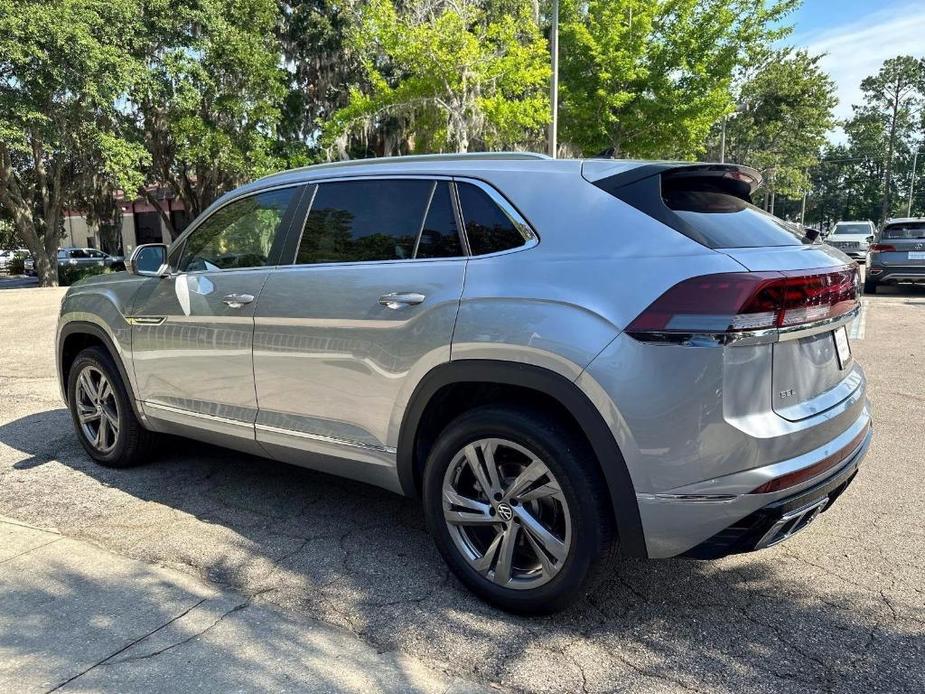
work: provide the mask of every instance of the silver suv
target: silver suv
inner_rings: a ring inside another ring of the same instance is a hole
[[[544,612],[562,608],[611,567],[610,556],[708,558],[767,547],[801,530],[829,507],[853,479],[871,438],[864,374],[852,357],[845,327],[858,311],[858,268],[838,250],[809,241],[747,201],[760,179],[752,169],[733,165],[560,160],[524,154],[394,158],[310,167],[261,179],[222,197],[171,245],[137,248],[127,273],[91,278],[72,287],[63,300],[57,339],[59,379],[81,443],[97,462],[121,468],[145,458],[157,433],[179,434],[376,485],[421,499],[430,533],[454,573],[477,594],[511,611]]]

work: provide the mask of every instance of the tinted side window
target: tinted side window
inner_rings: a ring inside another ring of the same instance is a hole
[[[459,234],[448,182],[441,181],[436,184],[418,244],[415,258],[437,258],[458,257],[463,255]]]
[[[262,193],[237,200],[219,209],[194,230],[186,242],[178,269],[182,271],[222,270],[265,266],[284,215],[298,188],[287,188]]]
[[[398,179],[332,182],[319,184],[303,232],[296,260],[296,264],[307,264],[410,259],[413,255],[415,243],[419,234],[434,183],[426,180]]]
[[[524,244],[527,240],[515,224],[498,206],[486,192],[474,185],[466,183],[458,183],[458,190],[462,213],[472,255],[481,255],[515,248]]]

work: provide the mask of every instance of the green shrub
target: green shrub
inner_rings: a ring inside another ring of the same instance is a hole
[[[96,265],[86,266],[59,265],[58,274],[59,286],[70,286],[78,281],[88,277],[104,274],[108,274],[112,272],[111,268]]]
[[[17,254],[9,260],[7,267],[7,273],[11,275],[20,275],[25,274],[24,261],[24,256]]]

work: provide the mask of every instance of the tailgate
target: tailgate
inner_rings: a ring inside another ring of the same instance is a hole
[[[854,370],[848,335],[851,319],[844,318],[820,329],[794,332],[773,345],[772,374],[772,405],[775,412],[788,420],[799,421],[835,406],[850,396],[861,383],[860,374]],[[791,271],[825,269],[835,269],[854,263],[838,251],[826,246],[813,246],[796,247],[722,249],[751,271]],[[841,343],[842,355],[836,337]]]

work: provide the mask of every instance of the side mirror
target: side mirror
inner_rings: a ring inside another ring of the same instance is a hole
[[[874,237],[875,236],[871,235],[867,237],[867,242],[870,243],[874,241]]]
[[[153,277],[165,277],[169,272],[167,265],[167,246],[163,244],[146,244],[137,247],[132,254],[128,263],[127,270],[130,274]]]

